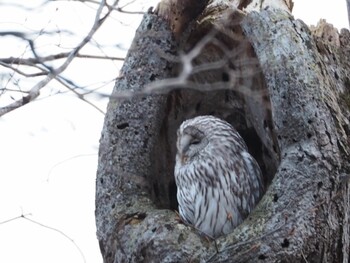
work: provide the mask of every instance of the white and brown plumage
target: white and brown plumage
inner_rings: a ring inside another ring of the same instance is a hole
[[[175,170],[175,178],[177,186],[177,197],[179,205],[179,212],[183,221],[209,236],[214,238],[231,232],[251,211],[260,199],[262,192],[262,176],[258,164],[248,152],[245,142],[234,128],[228,123],[218,118],[211,116],[199,116],[182,123],[177,134],[177,150]]]

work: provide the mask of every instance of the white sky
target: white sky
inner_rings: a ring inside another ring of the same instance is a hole
[[[94,205],[98,142],[103,122],[103,115],[92,107],[71,95],[67,94],[50,96],[60,90],[65,90],[55,82],[51,82],[45,89],[41,99],[6,115],[0,119],[0,262],[14,263],[21,262],[84,262],[75,244],[79,246],[87,262],[102,262],[95,234]],[[80,32],[75,37],[61,33],[50,37],[38,36],[41,55],[70,50],[89,29],[93,22],[95,10],[79,3],[64,1],[54,1],[43,8],[37,8],[33,11],[20,10],[17,6],[8,7],[5,3],[37,6],[42,1],[0,1],[0,31],[22,31],[68,29],[73,32]],[[347,27],[346,0],[296,0],[294,14],[308,24],[316,24],[320,18],[324,18],[338,28]],[[64,74],[80,84],[95,87],[102,82],[109,83],[102,91],[110,91],[121,64],[104,60],[87,61],[82,59],[77,59]],[[106,50],[115,56],[124,56],[140,17],[134,16],[123,16],[115,14],[113,19],[103,26],[94,38],[101,44],[109,45]],[[28,55],[28,47],[14,38],[0,38],[0,57]],[[3,222],[22,214],[32,214],[28,218],[63,232],[68,238],[56,231],[42,227],[24,219],[18,219],[7,223]],[[31,87],[38,79],[21,81],[23,86]],[[107,100],[99,100],[95,103],[105,111]],[[0,107],[7,103],[11,98],[0,98]],[[141,8],[147,9],[149,1],[143,1]],[[123,53],[115,48],[116,44],[124,47]],[[89,52],[97,49],[89,46],[83,52]],[[0,74],[7,71],[0,66]]]

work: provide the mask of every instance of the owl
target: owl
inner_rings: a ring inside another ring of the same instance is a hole
[[[179,205],[179,213],[182,220],[208,236],[214,238],[230,233],[251,211],[259,200],[263,192],[262,175],[258,164],[248,151],[245,142],[236,130],[227,122],[213,116],[200,116],[183,122],[177,132],[177,149],[175,169],[174,174],[177,187],[177,198]]]

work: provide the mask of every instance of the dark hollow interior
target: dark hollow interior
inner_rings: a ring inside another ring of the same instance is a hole
[[[176,186],[174,176],[174,170],[176,150],[176,133],[178,128],[183,121],[200,115],[213,115],[229,122],[240,134],[245,141],[250,152],[258,162],[262,171],[264,178],[265,189],[271,180],[277,168],[269,162],[271,158],[254,128],[250,125],[246,115],[244,101],[239,94],[232,90],[222,90],[207,92],[203,92],[185,89],[175,90],[168,94],[167,103],[167,107],[159,135],[159,140],[155,148],[153,156],[153,172],[150,179],[152,192],[152,196],[156,205],[161,208],[177,210]]]

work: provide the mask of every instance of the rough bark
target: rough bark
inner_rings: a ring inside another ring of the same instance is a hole
[[[161,154],[162,147],[158,144],[159,138],[165,131],[161,129],[161,125],[166,115],[166,107],[167,99],[165,95],[144,96],[121,100],[112,98],[108,106],[105,122],[100,143],[99,162],[96,185],[96,214],[97,234],[102,254],[105,262],[169,262],[180,261],[185,258],[197,257],[213,253],[214,249],[209,247],[209,243],[186,229],[183,225],[179,224],[173,211],[164,209],[160,210],[165,200],[154,200],[160,196],[165,199],[167,190],[161,189],[156,185],[169,186],[163,181],[166,176],[159,173],[156,163],[158,158],[166,160],[167,153]],[[113,95],[117,96],[127,90],[137,91],[141,90],[149,83],[157,79],[164,79],[170,77],[172,65],[164,58],[160,57],[160,51],[171,53],[176,46],[166,22],[154,15],[147,13],[137,32],[135,38],[117,82]],[[189,245],[183,247],[184,242]]]
[[[343,29],[339,35],[334,28],[321,24],[312,33],[302,21],[293,19],[285,5],[255,7],[257,1],[233,1],[236,7],[252,11],[246,14],[236,9],[226,1],[210,1],[199,17],[191,17],[198,22],[190,25],[191,29],[182,33],[183,25],[172,26],[170,14],[164,21],[161,14],[146,14],[137,32],[109,104],[101,137],[96,187],[96,222],[101,251],[105,262],[349,262],[350,208],[349,178],[350,174],[349,156],[350,112],[350,33]],[[179,223],[174,212],[176,205],[173,172],[175,149],[176,129],[184,119],[200,114],[213,114],[228,120],[241,132],[263,169],[267,187],[264,197],[253,212],[233,233],[214,242],[202,237],[189,227]],[[182,71],[173,58],[180,47],[190,52],[199,48],[203,35],[211,37],[210,41],[200,49],[200,53],[193,61],[198,67],[219,61],[214,68],[209,67],[197,74],[193,71],[188,80],[175,82],[180,89],[153,89],[157,94],[146,95],[147,85],[157,80],[172,78]],[[131,91],[138,96],[125,97]],[[172,29],[176,36],[176,41],[172,36]]]

